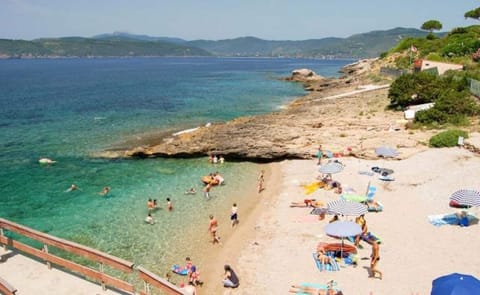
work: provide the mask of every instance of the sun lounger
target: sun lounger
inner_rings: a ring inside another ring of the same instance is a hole
[[[325,290],[325,291],[329,289],[329,285],[328,284],[310,283],[304,282],[306,283],[300,283],[299,286],[311,289],[316,289],[317,291],[321,290]],[[336,282],[333,282],[332,288],[336,293],[340,291],[342,291],[334,286],[336,286]],[[293,291],[292,293],[296,292],[294,293],[297,295],[308,295],[311,293],[297,292]]]
[[[382,203],[378,202],[376,202],[377,204],[377,206],[369,205],[369,203],[367,202],[365,202],[365,206],[366,204],[368,208],[367,210],[370,212],[379,212],[383,211],[384,207]]]
[[[333,256],[332,255],[330,261],[332,262],[329,264],[322,264],[318,258],[317,257],[317,253],[314,252],[313,255],[314,260],[317,267],[319,271],[339,271],[340,269],[340,268],[337,262]]]

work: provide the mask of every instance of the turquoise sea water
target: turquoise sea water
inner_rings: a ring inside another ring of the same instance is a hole
[[[324,76],[337,76],[340,68],[352,60],[335,60],[203,58],[146,58],[142,59],[68,59],[0,60],[0,216],[45,232],[105,251],[163,274],[173,262],[182,262],[185,256],[195,252],[196,245],[205,244],[208,215],[212,213],[218,216],[220,223],[227,223],[229,208],[234,200],[241,207],[251,196],[244,194],[246,185],[255,186],[258,167],[251,163],[228,163],[213,167],[205,158],[184,160],[180,159],[113,160],[92,158],[92,153],[116,146],[142,142],[150,134],[163,131],[176,131],[202,125],[208,122],[225,121],[236,117],[271,112],[294,98],[305,94],[301,85],[278,80],[297,68],[309,68]],[[227,184],[214,189],[210,201],[202,197],[200,177],[217,170],[223,174]],[[143,222],[147,213],[146,204],[148,198],[157,199],[163,208],[153,213],[157,223],[151,227]],[[39,165],[38,159],[43,157],[54,159],[57,163],[51,166]],[[172,213],[164,209],[167,197],[171,198],[176,208]],[[105,198],[97,194],[108,184],[112,191]],[[195,187],[199,192],[193,196],[186,196],[183,192],[190,187]],[[65,192],[74,182],[81,190]]]

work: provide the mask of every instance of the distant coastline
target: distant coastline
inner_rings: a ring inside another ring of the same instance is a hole
[[[359,59],[376,57],[397,44],[398,38],[426,36],[426,32],[411,28],[395,28],[390,30],[369,32],[355,35],[345,38],[328,38],[294,41],[279,41],[265,40],[253,37],[244,37],[222,40],[194,40],[190,41],[174,38],[151,37],[143,35],[119,34],[104,34],[90,38],[78,37],[46,38],[31,40],[20,40],[0,39],[0,58],[20,58],[24,59],[37,58],[59,58],[66,57],[77,58],[121,57],[200,56],[239,57],[306,58],[333,59]]]

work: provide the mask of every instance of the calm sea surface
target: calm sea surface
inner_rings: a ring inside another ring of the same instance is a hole
[[[105,251],[162,273],[174,262],[183,262],[185,255],[194,252],[196,243],[205,243],[206,227],[209,213],[216,214],[221,223],[227,223],[229,208],[234,200],[240,207],[252,197],[241,193],[246,183],[255,186],[258,167],[251,163],[228,163],[211,166],[205,158],[188,160],[170,159],[126,160],[109,160],[92,158],[91,154],[111,147],[142,140],[150,134],[161,131],[180,130],[237,117],[271,112],[292,99],[305,94],[301,85],[278,80],[298,68],[308,68],[324,76],[338,76],[338,70],[352,60],[255,59],[219,58],[145,58],[141,59],[68,59],[0,60],[0,216],[45,232]],[[201,192],[200,176],[219,170],[226,177],[226,185],[215,189],[210,200],[205,200],[200,192],[193,196],[183,195],[186,188],[194,187]],[[143,222],[147,214],[146,203],[149,198],[157,199],[163,208],[153,213],[156,223],[153,227]],[[58,162],[51,166],[39,165],[38,158],[47,157]],[[171,198],[176,208],[172,213],[164,209],[167,197]],[[111,193],[105,198],[97,194],[107,185],[111,187]],[[81,190],[65,192],[74,182]]]

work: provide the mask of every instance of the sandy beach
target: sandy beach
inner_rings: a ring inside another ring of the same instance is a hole
[[[456,148],[424,150],[404,160],[365,160],[349,157],[338,159],[346,165],[344,171],[333,175],[347,189],[351,189],[361,194],[365,192],[368,183],[377,187],[375,199],[384,205],[384,212],[366,214],[369,230],[381,237],[380,258],[377,268],[383,272],[383,280],[368,278],[371,247],[363,241],[364,249],[358,249],[358,267],[340,264],[340,272],[320,272],[314,264],[312,253],[320,241],[337,241],[325,234],[324,229],[331,215],[321,221],[309,214],[310,208],[289,208],[290,201],[302,201],[306,197],[301,185],[312,182],[319,174],[315,160],[293,160],[270,164],[273,173],[269,174],[267,186],[278,186],[278,190],[267,190],[260,196],[257,206],[247,220],[242,220],[237,233],[224,244],[216,258],[218,262],[217,268],[209,280],[209,286],[200,290],[202,294],[288,294],[289,286],[306,282],[323,284],[334,279],[344,294],[430,294],[432,280],[439,276],[456,272],[480,275],[480,258],[474,253],[480,246],[480,225],[465,227],[446,225],[436,227],[427,220],[428,215],[446,214],[461,211],[448,207],[449,196],[457,190],[465,188],[478,189],[478,179],[475,172],[480,168],[480,157],[464,149]],[[240,276],[241,286],[234,290],[223,290],[220,282],[222,262],[229,262]],[[371,176],[358,173],[369,170],[375,166],[394,169],[395,181],[385,182],[378,179],[378,174]],[[326,202],[339,198],[332,190],[319,189],[308,197]],[[471,213],[478,213],[478,209],[471,209]]]

